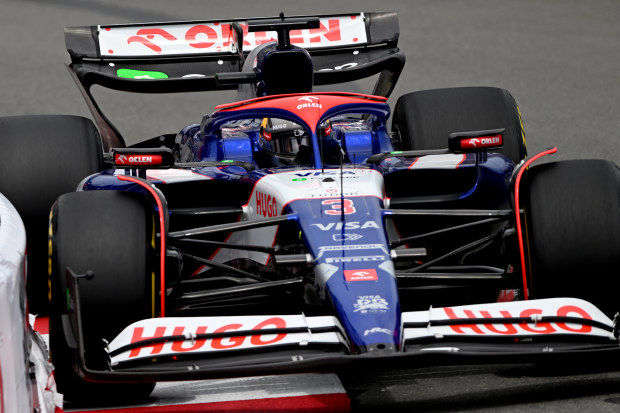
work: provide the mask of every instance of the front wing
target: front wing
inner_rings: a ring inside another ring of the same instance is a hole
[[[303,315],[271,315],[232,317],[214,317],[160,318],[140,320],[124,329],[106,348],[110,361],[109,370],[97,371],[86,368],[81,355],[75,365],[79,373],[88,380],[107,381],[153,381],[277,374],[310,371],[338,371],[362,366],[366,369],[412,368],[432,365],[531,362],[574,355],[605,354],[620,351],[614,323],[593,305],[585,301],[572,298],[549,299],[436,308],[402,314],[401,349],[396,351],[376,349],[371,353],[355,354],[339,321],[331,316],[307,317]],[[368,333],[390,333],[377,328]],[[78,354],[83,354],[82,346],[78,344]],[[82,334],[79,324],[77,335]],[[72,321],[66,317],[67,326]]]

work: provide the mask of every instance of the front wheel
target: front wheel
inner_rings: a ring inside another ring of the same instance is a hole
[[[448,136],[455,132],[469,132],[504,128],[504,147],[498,151],[508,157],[517,165],[527,154],[524,131],[520,113],[516,101],[507,90],[491,87],[461,87],[418,91],[401,96],[396,103],[392,125],[392,131],[397,140],[396,145],[399,150],[423,150],[448,148]]]
[[[95,272],[92,280],[80,279],[79,287],[86,364],[90,369],[107,370],[107,356],[103,349],[103,340],[111,341],[123,328],[136,321],[154,316],[155,306],[154,269],[155,255],[152,244],[155,238],[153,216],[145,199],[136,194],[114,191],[85,191],[66,194],[60,197],[52,209],[50,223],[50,268],[51,290],[50,338],[51,360],[55,367],[55,377],[60,392],[71,402],[88,402],[109,398],[111,394],[116,399],[139,399],[148,396],[154,387],[154,383],[125,384],[97,383],[84,380],[71,368],[77,354],[67,343],[62,328],[62,316],[69,312],[67,302],[66,267],[79,274],[89,271]]]
[[[526,231],[525,240],[528,246],[531,274],[531,294],[534,298],[557,297],[565,296],[579,298],[589,301],[611,317],[620,309],[620,301],[617,297],[620,286],[620,169],[612,162],[601,160],[571,160],[549,163],[533,167],[525,173],[521,191],[526,221]]]

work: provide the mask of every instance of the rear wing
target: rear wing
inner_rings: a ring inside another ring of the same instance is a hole
[[[90,86],[97,85],[116,90],[143,93],[167,93],[235,89],[241,84],[256,81],[252,74],[240,72],[246,57],[257,46],[278,39],[275,31],[255,31],[251,28],[279,18],[283,21],[312,22],[311,28],[290,31],[290,42],[307,50],[311,56],[314,69],[314,85],[326,85],[357,80],[380,74],[372,94],[388,97],[392,91],[405,63],[405,58],[397,46],[399,35],[398,16],[393,12],[340,14],[270,18],[214,20],[124,25],[65,27],[65,42],[72,61],[68,68],[82,92],[103,136],[105,148],[125,146],[119,133],[103,115],[90,94]]]

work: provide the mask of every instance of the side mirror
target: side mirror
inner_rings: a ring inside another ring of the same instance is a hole
[[[172,151],[168,148],[112,148],[114,167],[118,169],[154,169],[169,168],[174,165],[174,157]]]
[[[451,153],[467,153],[485,151],[500,148],[503,146],[503,134],[505,130],[504,128],[500,129],[478,131],[466,132],[457,132],[449,135],[448,146]]]

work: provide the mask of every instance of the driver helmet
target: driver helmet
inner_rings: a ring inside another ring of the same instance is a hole
[[[287,120],[275,118],[264,118],[260,127],[260,136],[261,146],[272,155],[278,158],[278,160],[285,164],[290,164],[294,162],[300,153],[309,151],[310,147],[310,138],[307,131],[300,125],[294,122]]]

